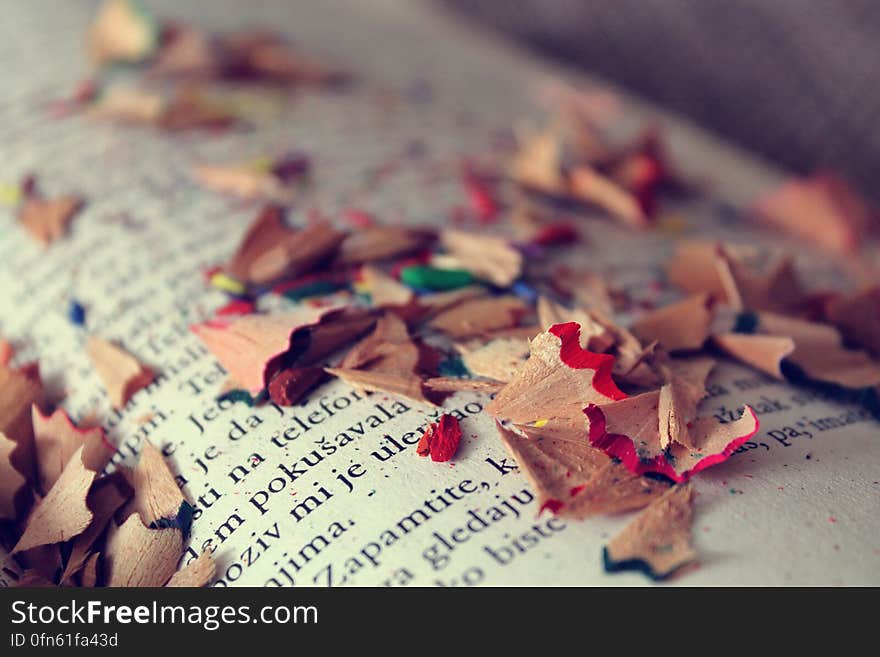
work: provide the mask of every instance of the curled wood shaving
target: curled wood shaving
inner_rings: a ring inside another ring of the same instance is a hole
[[[43,492],[50,490],[70,458],[80,447],[84,447],[82,457],[85,467],[95,472],[101,472],[109,461],[115,450],[105,439],[103,430],[99,427],[78,429],[63,410],[58,409],[50,416],[43,415],[37,406],[32,405],[32,419],[40,487]]]
[[[588,165],[579,165],[570,172],[570,185],[571,195],[578,200],[595,205],[607,211],[611,216],[621,220],[624,224],[634,227],[643,227],[647,225],[648,218],[637,198],[632,192],[611,178],[602,174]]]
[[[380,371],[406,373],[414,373],[419,363],[419,349],[413,341],[405,323],[395,315],[387,312],[377,320],[373,331],[354,346],[340,362],[339,367],[345,369],[368,369],[372,371]]]
[[[585,430],[584,408],[588,403],[620,398],[624,395],[616,386],[611,378],[613,357],[583,350],[579,342],[579,325],[572,323],[555,326],[535,338],[530,344],[530,357],[517,371],[514,377],[486,408],[487,412],[498,420],[505,420],[520,425],[533,425],[537,423],[555,433],[556,438],[583,441]]]
[[[87,497],[87,504],[93,515],[93,519],[88,528],[71,541],[70,552],[61,579],[62,584],[69,583],[73,577],[90,566],[95,567],[97,554],[91,551],[95,543],[104,531],[113,516],[129,499],[132,491],[121,475],[114,473],[113,475],[102,477],[96,480]],[[84,572],[83,577],[87,576]]]
[[[670,281],[682,289],[693,294],[706,293],[715,301],[725,304],[736,310],[750,309],[754,310],[789,311],[797,310],[805,302],[806,296],[791,257],[776,258],[764,272],[750,266],[732,249],[715,242],[695,240],[682,240],[667,267],[667,275]]]
[[[325,308],[300,307],[295,312],[275,315],[247,315],[230,320],[218,321],[192,326],[191,330],[197,335],[226,370],[234,382],[255,393],[264,388],[280,368],[277,361],[291,349],[293,336],[298,329],[315,327],[329,311]]]
[[[719,243],[710,241],[694,240],[682,240],[677,243],[676,251],[667,263],[666,271],[669,281],[685,291],[693,294],[706,292],[716,301],[736,307],[740,305],[739,297],[730,279],[728,256]]]
[[[126,405],[133,395],[151,383],[155,377],[154,373],[130,354],[117,345],[96,336],[90,336],[87,345],[87,351],[94,367],[106,390],[111,403],[114,408],[120,409]]]
[[[613,373],[617,381],[648,387],[656,385],[659,380],[649,363],[656,355],[656,342],[643,347],[641,342],[628,330],[612,322],[604,313],[597,309],[589,310],[569,309],[541,296],[538,301],[539,322],[545,327],[556,323],[576,322],[581,326],[580,347],[596,353],[606,353],[614,357]]]
[[[372,333],[363,339],[343,358],[338,367],[325,369],[328,373],[341,378],[354,387],[366,391],[382,391],[402,396],[422,402],[431,403],[423,390],[421,378],[418,373],[421,357],[420,349],[413,341],[404,322],[392,313],[387,313],[378,319]]]
[[[712,417],[698,418],[688,425],[678,424],[679,431],[687,430],[680,442],[670,442],[665,450],[661,444],[660,429],[660,391],[656,390],[611,402],[590,405],[585,410],[589,423],[589,442],[619,460],[631,471],[637,474],[653,472],[665,475],[674,481],[683,482],[695,473],[724,461],[742,444],[757,432],[759,424],[753,409],[745,405],[742,417],[732,422],[720,423]],[[661,422],[669,425],[669,418],[667,414]],[[668,404],[663,410],[668,413]]]
[[[0,486],[0,506],[7,509],[22,505],[27,501],[19,481],[22,476],[28,485],[36,481],[36,460],[33,430],[31,419],[31,406],[38,401],[42,393],[42,386],[38,373],[34,370],[25,368],[16,370],[0,365],[0,432],[3,455],[0,459],[0,468],[3,474]]]
[[[525,187],[554,195],[559,195],[565,192],[567,184],[561,171],[562,147],[559,137],[551,131],[545,131],[528,137],[520,143],[519,149],[509,168],[509,173],[512,179]]]
[[[133,510],[137,512],[145,525],[151,526],[163,520],[176,518],[179,510],[185,499],[178,486],[174,477],[160,451],[148,441],[143,441],[141,450],[140,459],[136,467],[131,471],[130,482],[135,494],[132,502]]]
[[[713,317],[712,305],[708,294],[696,294],[686,299],[644,315],[633,324],[632,331],[643,342],[656,341],[668,351],[691,351],[700,349],[708,338]]]
[[[178,562],[183,553],[183,540],[181,531],[177,528],[151,529],[144,524],[138,513],[133,513],[119,526],[111,526],[104,555],[106,568],[106,585],[113,587],[157,587],[164,586],[176,571]]]
[[[469,299],[457,304],[433,317],[429,323],[430,327],[453,338],[463,338],[482,334],[500,329],[511,328],[518,325],[523,317],[530,312],[529,306],[516,296],[501,296],[495,297]]]
[[[466,368],[473,374],[502,382],[508,382],[514,377],[518,369],[529,358],[529,343],[527,339],[517,338],[497,338],[479,346],[457,345]]]
[[[609,542],[604,551],[605,569],[610,572],[622,570],[640,570],[653,579],[661,579],[670,575],[683,566],[696,560],[697,555],[691,544],[691,527],[693,520],[693,507],[694,491],[690,485],[672,487],[661,497],[656,500]]]
[[[521,275],[523,268],[523,257],[520,251],[510,244],[508,240],[499,237],[469,233],[457,230],[445,230],[441,235],[442,246],[455,257],[462,267],[478,277],[486,280],[499,287],[508,287]]]
[[[422,381],[418,376],[376,371],[336,368],[325,368],[326,372],[341,379],[356,389],[371,392],[379,391],[401,396],[420,402],[434,405],[432,401],[426,396],[422,386]]]
[[[211,190],[245,199],[260,199],[281,203],[290,203],[293,199],[293,194],[291,190],[286,188],[278,178],[270,171],[248,166],[222,165],[205,165],[196,166],[193,170],[193,174],[196,180],[205,187]]]
[[[29,481],[12,463],[13,452],[18,448],[18,443],[8,438],[4,433],[0,431],[0,520],[14,520],[18,517],[20,504],[17,502],[27,489]]]
[[[583,518],[598,514],[617,513],[642,508],[661,495],[667,487],[664,483],[633,474],[584,441],[578,442],[543,436],[536,431],[520,426],[521,433],[495,423],[502,442],[536,491],[540,510],[548,509],[555,514],[564,517]]]
[[[282,277],[292,277],[304,274],[335,253],[344,238],[344,234],[332,228],[329,223],[323,221],[298,229],[292,229],[285,223],[283,209],[276,205],[266,205],[246,232],[234,255],[226,269],[230,276],[242,282],[256,284],[269,283]]]
[[[697,417],[697,408],[699,403],[706,395],[706,379],[716,363],[712,358],[699,357],[685,361],[677,361],[667,383],[660,388],[658,412],[660,446],[664,449],[676,443],[689,447],[696,448],[690,437],[689,426]]]
[[[432,234],[427,231],[402,227],[386,226],[373,226],[363,228],[349,234],[342,243],[337,258],[337,264],[344,265],[381,261],[410,254],[429,245],[433,238]]]
[[[592,313],[578,308],[569,308],[542,296],[538,298],[537,309],[540,326],[546,330],[555,324],[574,322],[580,325],[580,343],[583,348],[600,353],[604,353],[614,345],[615,340],[606,327],[596,319]]]
[[[611,316],[620,301],[621,293],[613,289],[603,277],[590,269],[581,267],[573,268],[562,268],[556,284],[571,298],[573,304],[578,308],[605,316]]]
[[[712,339],[713,344],[730,356],[742,362],[779,380],[785,379],[781,366],[783,360],[796,350],[794,341],[790,337],[729,333],[715,335]]]
[[[82,459],[85,447],[80,447],[71,457],[58,479],[43,499],[38,502],[28,518],[25,529],[13,550],[13,554],[26,551],[36,547],[63,542],[81,534],[91,523],[93,515],[86,502],[88,493],[96,476],[96,472],[87,468]]]
[[[765,312],[746,316],[754,323],[755,335],[726,334],[714,337],[716,344],[729,354],[746,363],[777,378],[789,378],[785,363],[794,364],[809,381],[830,383],[849,389],[862,389],[880,386],[880,364],[866,351],[845,348],[841,333],[833,326],[776,314]]]
[[[806,297],[792,259],[788,256],[777,259],[766,272],[756,272],[734,258],[729,257],[718,265],[729,285],[728,296],[735,301],[731,305],[736,309],[750,309],[782,312],[796,310],[804,303]]]

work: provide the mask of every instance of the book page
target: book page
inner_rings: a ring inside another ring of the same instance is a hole
[[[206,283],[204,271],[227,260],[259,208],[199,188],[190,175],[194,163],[233,161],[287,151],[306,153],[314,164],[315,184],[295,202],[294,222],[314,210],[334,219],[350,208],[420,226],[445,222],[466,200],[457,173],[462,158],[491,152],[493,139],[523,117],[542,115],[539,88],[548,79],[572,78],[523,53],[482,38],[423,3],[260,3],[248,5],[248,22],[281,30],[306,51],[354,71],[360,83],[345,92],[310,91],[292,96],[232,88],[228,93],[254,124],[248,132],[162,134],[149,127],[121,127],[80,116],[58,119],[47,108],[89,72],[81,43],[93,6],[34,2],[10,7],[0,28],[8,69],[0,112],[0,181],[9,186],[35,172],[48,195],[76,192],[88,200],[67,238],[44,251],[21,230],[11,209],[0,218],[0,334],[16,345],[15,365],[36,359],[48,390],[77,421],[96,414],[118,448],[108,468],[134,464],[145,439],[162,449],[196,515],[184,564],[210,548],[218,566],[213,586],[470,585],[645,585],[640,573],[605,574],[601,548],[632,518],[632,514],[573,521],[539,513],[534,493],[499,440],[492,420],[484,411],[489,395],[459,392],[438,409],[380,393],[364,394],[333,380],[291,408],[217,401],[227,374],[188,327],[209,318],[229,299]],[[700,564],[669,583],[688,585],[879,584],[880,580],[880,462],[876,423],[867,412],[724,361],[713,372],[700,414],[730,419],[744,403],[754,407],[762,427],[729,461],[696,476],[697,500],[693,533]],[[636,127],[648,117],[665,127],[678,166],[715,182],[709,197],[665,207],[664,214],[686,217],[691,235],[707,234],[775,254],[785,241],[729,221],[730,204],[744,201],[778,181],[780,173],[638,103],[627,116]],[[584,221],[585,247],[567,261],[588,263],[638,300],[666,303],[655,284],[674,246],[666,233],[635,234],[598,219]],[[156,382],[136,394],[122,411],[113,410],[84,350],[89,334],[115,340],[161,375]],[[210,3],[149,2],[156,13],[220,30],[240,27],[241,3],[216,0]],[[414,453],[422,431],[443,411],[459,417],[465,438],[452,463],[435,463]],[[835,282],[836,271],[821,256],[802,249],[797,255],[808,280],[819,286]],[[88,309],[84,329],[66,317],[71,298]],[[279,312],[293,303],[269,294],[259,309]],[[15,579],[10,561],[0,584]]]

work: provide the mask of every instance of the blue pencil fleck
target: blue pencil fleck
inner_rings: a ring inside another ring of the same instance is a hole
[[[86,313],[85,307],[75,299],[71,299],[69,306],[68,313],[69,321],[76,326],[82,327],[85,325]]]

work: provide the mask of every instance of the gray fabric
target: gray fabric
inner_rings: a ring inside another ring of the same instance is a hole
[[[874,181],[880,170],[880,0],[441,0],[465,14],[525,40],[537,48],[588,69],[680,113],[742,145],[801,173],[823,168],[838,170],[876,199],[880,199],[880,186]]]

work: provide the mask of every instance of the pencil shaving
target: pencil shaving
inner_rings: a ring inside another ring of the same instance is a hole
[[[693,519],[693,507],[694,491],[690,485],[671,487],[663,496],[656,500],[609,542],[604,551],[605,568],[609,572],[625,570],[640,570],[653,579],[663,579],[698,558],[692,545],[690,536]]]
[[[42,414],[37,406],[32,405],[32,419],[40,487],[43,492],[48,492],[55,483],[74,452],[83,446],[82,459],[85,467],[95,472],[101,472],[109,461],[115,450],[106,440],[102,429],[98,427],[81,429],[75,426],[65,412],[59,408],[49,416]]]
[[[85,447],[80,447],[70,458],[57,480],[44,498],[38,502],[28,518],[25,529],[12,551],[13,554],[26,551],[36,547],[58,543],[68,540],[84,532],[91,522],[93,515],[86,502],[88,493],[96,476],[96,472],[87,468],[82,458]]]
[[[513,247],[506,239],[454,230],[445,230],[441,235],[441,244],[451,254],[469,271],[479,278],[486,280],[499,287],[508,287],[521,275],[523,267],[523,257],[520,251]]]
[[[176,571],[178,562],[183,552],[183,538],[179,528],[151,529],[144,524],[138,513],[132,513],[120,526],[112,525],[108,534],[106,551],[104,555],[106,567],[106,585],[113,587],[160,587],[165,585]]]
[[[96,372],[103,383],[109,399],[114,408],[123,408],[134,395],[152,382],[155,376],[151,369],[142,364],[132,355],[113,343],[96,336],[91,336],[87,343],[87,351]]]
[[[468,299],[434,316],[428,323],[432,328],[453,338],[464,338],[482,334],[500,329],[511,328],[518,325],[521,319],[530,312],[529,307],[517,297],[509,296]]]
[[[643,343],[655,341],[669,351],[694,351],[701,348],[709,336],[713,314],[709,294],[697,294],[677,303],[659,309],[644,315],[633,324],[632,331]]]
[[[642,508],[666,490],[666,484],[630,473],[621,465],[612,461],[601,451],[592,447],[585,441],[560,440],[543,434],[541,430],[525,427],[517,427],[518,431],[496,423],[497,430],[505,447],[536,491],[540,510],[550,510],[554,515],[580,519],[599,514],[612,514]]]
[[[405,256],[426,247],[431,243],[433,237],[432,232],[402,227],[388,226],[371,226],[351,233],[342,241],[337,260],[338,265],[358,264],[381,261]]]
[[[532,425],[537,422],[554,430],[559,438],[582,441],[585,433],[585,420],[582,410],[588,403],[620,398],[623,394],[611,379],[613,357],[586,351],[579,344],[580,327],[574,323],[554,325],[531,342],[529,359],[517,370],[514,377],[486,408],[487,412],[498,420],[505,420],[520,425]]]
[[[513,379],[518,369],[529,358],[529,344],[527,339],[517,338],[496,338],[479,346],[471,347],[464,345],[457,346],[465,366],[473,374],[506,383]]]
[[[143,523],[148,526],[156,525],[163,520],[176,518],[181,507],[186,501],[178,486],[174,477],[160,451],[148,441],[143,441],[141,448],[140,458],[137,465],[130,473],[130,483],[134,491],[132,502],[132,508],[140,517]]]

